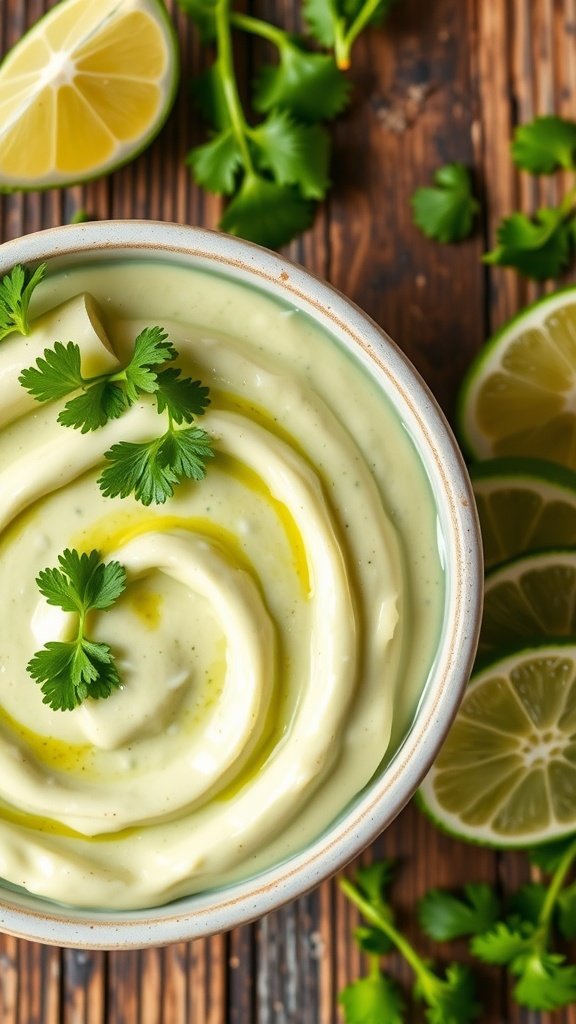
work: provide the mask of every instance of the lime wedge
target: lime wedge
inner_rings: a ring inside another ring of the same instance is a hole
[[[508,323],[484,347],[468,371],[461,390],[458,415],[461,435],[465,446],[476,459],[510,455],[546,458],[576,468],[576,288],[571,287],[539,300]]]
[[[576,548],[531,554],[510,561],[486,573],[483,617],[478,650],[480,655],[494,655],[512,647],[517,648],[534,640],[576,636]]]
[[[447,740],[419,792],[419,800],[425,810],[441,828],[465,840],[502,847],[519,847],[547,842],[569,834],[576,829],[576,638],[510,654],[474,674]]]
[[[177,84],[178,66],[175,34],[162,0],[64,0],[45,15],[8,54],[0,67],[0,189],[37,189],[68,185],[103,175],[132,158],[148,144],[161,127],[172,104]]]
[[[561,466],[542,460],[508,458],[488,461],[471,466],[470,473],[478,509],[484,548],[485,564],[488,568],[524,553],[547,548],[576,547],[576,473]]]

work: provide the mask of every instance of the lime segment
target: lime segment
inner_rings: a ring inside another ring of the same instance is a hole
[[[172,104],[177,82],[178,62],[173,29],[162,0],[63,0],[31,29],[0,65],[0,188],[23,189],[59,187],[97,177],[126,162],[147,145],[160,128]]]
[[[483,617],[478,650],[480,655],[495,654],[499,651],[528,644],[533,640],[559,637],[576,636],[576,548],[527,555],[510,561],[488,572],[485,582]]]
[[[462,386],[459,404],[459,425],[465,446],[477,459],[511,455],[544,458],[576,468],[576,288],[571,287],[548,296],[529,307],[511,321],[486,344],[470,368]]]
[[[526,552],[547,548],[576,547],[576,473],[543,460],[521,459],[494,459],[472,466],[470,473],[478,509],[484,548],[485,565],[487,569]]]
[[[445,830],[466,840],[504,847],[525,846],[549,841],[569,834],[576,829],[576,639],[530,648],[508,655],[474,674],[446,743],[420,790],[420,801],[432,818]]]

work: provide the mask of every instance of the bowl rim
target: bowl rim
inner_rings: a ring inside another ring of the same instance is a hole
[[[291,260],[249,242],[209,229],[148,220],[110,220],[51,228],[5,242],[0,247],[0,275],[17,263],[36,264],[47,260],[94,253],[168,254],[220,270],[281,299],[296,302],[342,341],[348,350],[360,351],[374,378],[398,394],[412,417],[411,434],[434,487],[436,504],[444,507],[444,533],[450,525],[451,546],[448,553],[455,566],[446,594],[444,628],[434,670],[415,714],[413,724],[390,763],[341,816],[304,850],[245,881],[152,908],[133,911],[106,912],[70,908],[30,894],[10,901],[9,890],[0,890],[0,928],[13,936],[56,945],[90,949],[131,949],[191,940],[245,924],[302,895],[345,866],[389,825],[409,800],[434,760],[456,713],[473,665],[481,619],[483,566],[480,532],[472,489],[463,458],[449,424],[427,385],[404,353],[381,327],[341,292]]]

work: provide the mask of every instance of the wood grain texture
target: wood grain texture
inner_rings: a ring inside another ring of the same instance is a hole
[[[517,207],[531,212],[539,202],[553,200],[563,181],[535,182],[513,170],[508,147],[513,124],[549,110],[576,117],[576,0],[400,0],[385,32],[371,31],[355,47],[351,77],[354,98],[351,109],[334,127],[333,190],[310,231],[288,248],[291,256],[341,289],[382,324],[410,356],[451,417],[458,381],[487,334],[538,292],[510,271],[485,269],[479,261],[483,250],[494,243],[498,220]],[[359,919],[332,880],[314,892],[254,925],[212,939],[155,950],[108,954],[46,948],[0,935],[0,1024],[338,1024],[338,992],[364,968],[350,935]],[[183,79],[175,109],[156,143],[132,165],[101,182],[56,193],[0,196],[0,239],[69,221],[82,208],[94,217],[146,217],[216,227],[221,202],[195,188],[184,165],[185,154],[203,135],[192,105],[187,81],[204,67],[208,57],[183,14],[170,4],[182,45]],[[468,880],[488,880],[506,891],[530,877],[524,858],[469,847],[442,836],[411,805],[361,859],[389,856],[400,862],[394,900],[403,930],[431,957],[467,959],[464,943],[442,948],[421,938],[416,923],[415,904],[429,886],[457,887]],[[415,188],[429,182],[438,164],[457,159],[471,167],[486,210],[476,235],[462,246],[441,248],[424,239],[412,225],[409,200]],[[576,1010],[540,1016],[515,1008],[506,984],[496,972],[480,972],[485,1024],[576,1024]],[[4,53],[55,0],[0,0],[0,54]],[[254,0],[251,11],[296,28],[300,21],[294,0]],[[239,64],[247,76],[263,55],[260,46],[242,43]],[[390,969],[408,989],[412,980],[405,964],[391,956]],[[409,1024],[420,1022],[423,1014],[412,1008]]]

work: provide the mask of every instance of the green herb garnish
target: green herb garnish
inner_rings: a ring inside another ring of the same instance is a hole
[[[568,875],[576,860],[576,835],[533,850],[530,857],[542,870],[552,876],[548,885],[541,883],[526,884],[510,897],[505,916],[493,887],[485,883],[471,883],[459,894],[433,888],[420,901],[418,912],[423,931],[436,942],[471,937],[470,951],[485,963],[506,967],[515,982],[513,994],[517,1004],[533,1010],[552,1011],[576,1003],[576,967],[569,964],[565,955],[553,949],[552,938],[554,927],[565,940],[576,938],[576,882],[567,882]],[[391,862],[385,861],[359,870],[354,881],[340,879],[341,889],[361,911],[368,925],[355,930],[356,941],[370,959],[369,976],[348,986],[340,995],[347,1024],[403,1024],[405,1019],[402,996],[395,982],[380,971],[381,958],[396,948],[413,969],[416,977],[414,997],[425,1004],[425,1019],[433,1024],[463,1024],[476,1018],[479,1012],[469,968],[456,963],[449,964],[442,978],[421,957],[394,925],[393,912],[385,893],[391,880]]]
[[[58,417],[58,423],[85,433],[93,431],[120,417],[144,395],[153,396],[158,413],[167,415],[168,426],[161,436],[141,443],[119,442],[103,455],[108,462],[98,481],[102,492],[109,497],[133,495],[145,505],[164,503],[174,492],[174,488],[185,479],[201,480],[206,474],[205,462],[213,455],[210,439],[204,430],[190,424],[204,413],[209,403],[209,389],[198,380],[182,377],[180,368],[164,366],[179,356],[161,327],[148,327],[136,339],[132,356],[125,368],[87,378],[82,375],[80,347],[74,343],[57,343],[38,358],[35,365],[23,371],[19,379],[23,387],[41,403],[61,399],[77,391],[82,392],[67,402]]]
[[[35,654],[28,664],[27,669],[33,679],[41,685],[43,702],[55,710],[72,710],[88,697],[95,699],[108,697],[120,684],[118,671],[109,645],[91,640],[87,635],[87,617],[90,612],[109,609],[126,589],[126,572],[116,560],[104,564],[98,551],[80,555],[76,550],[66,549],[58,558],[60,568],[45,569],[38,575],[37,582],[38,588],[49,604],[76,615],[78,632],[73,640],[48,642],[43,649]]]
[[[518,167],[534,175],[548,175],[560,168],[567,170],[575,170],[576,148],[576,123],[554,116],[543,116],[516,128],[511,148],[512,157]]]
[[[392,909],[386,894],[391,876],[391,862],[385,861],[358,870],[354,881],[344,878],[339,881],[342,891],[360,910],[369,927],[356,936],[362,949],[370,955],[370,974],[346,987],[340,995],[340,1001],[344,1009],[346,1024],[403,1024],[405,1017],[402,998],[396,983],[380,970],[380,956],[387,948],[378,949],[378,941],[382,939],[402,955],[415,973],[414,997],[425,1005],[425,1015],[430,1024],[465,1024],[476,1019],[481,1011],[476,999],[472,975],[468,967],[453,962],[446,967],[443,976],[433,970],[395,926]]]
[[[328,0],[304,0],[303,7],[304,17],[313,37],[325,47],[334,49],[336,60],[339,68],[346,69],[350,66],[352,47],[363,29],[370,25],[380,24],[389,12],[396,0]]]
[[[422,928],[432,938],[439,941],[448,941],[456,938],[486,931],[497,921],[500,909],[500,903],[490,885],[482,883],[472,883],[464,887],[462,895],[458,895],[437,889],[429,890],[419,905],[419,917]]]
[[[514,212],[502,220],[497,229],[497,245],[483,256],[483,261],[488,264],[512,267],[527,277],[542,281],[557,277],[567,268],[576,250],[576,186],[569,190],[557,206],[544,207],[529,215],[522,212]],[[455,164],[441,168],[435,175],[436,187],[418,189],[412,199],[415,222],[427,236],[442,242],[457,242],[470,233],[478,204],[472,195],[467,173],[461,165]],[[510,148],[516,167],[533,175],[549,175],[558,170],[576,171],[576,123],[554,116],[544,116],[517,128]]]
[[[551,1011],[576,1003],[576,966],[568,965],[566,956],[551,949],[551,935],[554,923],[565,939],[570,939],[576,936],[576,883],[565,886],[566,877],[576,859],[576,836],[553,845],[552,860],[547,860],[547,869],[553,873],[549,885],[524,886],[512,901],[510,915],[487,931],[474,937],[471,944],[472,952],[483,962],[505,966],[516,981],[513,993],[518,1004],[534,1010]],[[538,863],[542,853],[536,850],[534,856]]]
[[[472,230],[474,218],[479,209],[479,204],[473,195],[469,171],[458,162],[441,167],[434,175],[434,186],[420,188],[413,194],[412,201],[414,221],[426,236],[442,243],[453,243],[464,239],[469,236]]]
[[[46,264],[42,264],[34,271],[30,271],[21,265],[15,266],[12,271],[0,279],[0,340],[15,331],[27,336],[30,329],[28,315],[29,305],[33,291],[45,276]]]
[[[209,141],[191,150],[188,160],[197,183],[211,192],[232,197],[219,225],[226,231],[274,248],[282,245],[311,225],[315,201],[323,199],[329,186],[330,137],[320,122],[332,120],[348,105],[349,83],[341,69],[349,66],[351,47],[364,26],[382,19],[390,7],[390,0],[352,0],[343,4],[320,0],[305,4],[305,14],[313,37],[334,52],[322,53],[311,49],[308,41],[260,19],[232,10],[230,0],[179,0],[180,5],[195,21],[204,40],[216,42],[216,58],[209,70],[196,81],[196,99],[213,132]],[[253,87],[253,109],[266,117],[259,122],[245,111],[241,101],[232,54],[232,29],[261,37],[275,48],[277,61],[259,68]]]

